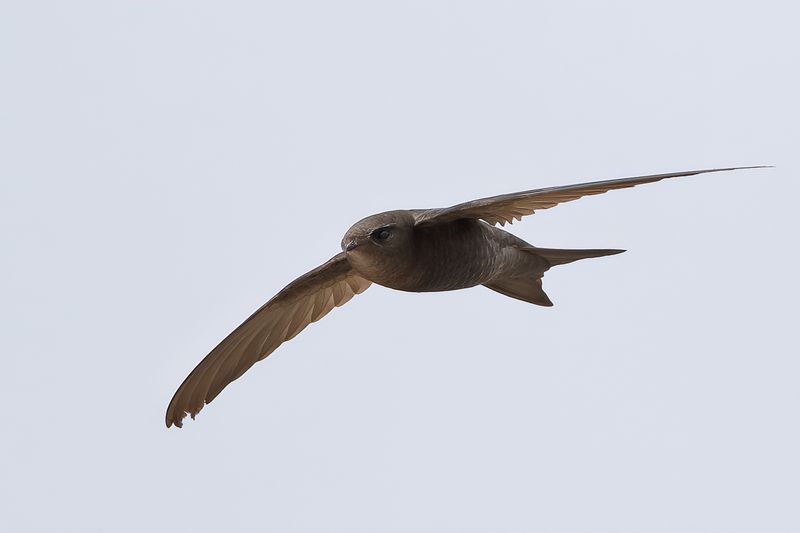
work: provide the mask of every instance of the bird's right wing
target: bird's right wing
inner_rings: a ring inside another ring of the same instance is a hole
[[[466,218],[481,219],[492,225],[511,223],[538,210],[547,209],[562,203],[575,200],[584,196],[600,194],[613,190],[632,187],[642,184],[656,182],[664,179],[689,176],[706,173],[756,168],[767,168],[762,166],[696,170],[616,179],[537,189],[479,199],[455,205],[447,208],[415,211],[416,225],[432,224]]]
[[[256,362],[268,356],[282,343],[294,337],[308,325],[324,316],[335,307],[340,306],[368,288],[371,282],[355,273],[343,252],[339,253],[324,264],[305,274],[288,285],[231,333],[204,358],[187,377],[173,396],[166,413],[166,424],[181,427],[183,418],[188,414],[193,418],[206,404],[211,402],[227,385],[238,378]]]

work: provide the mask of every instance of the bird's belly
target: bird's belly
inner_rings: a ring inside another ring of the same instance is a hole
[[[393,289],[410,292],[423,292],[446,291],[467,288],[488,282],[494,275],[493,261],[486,260],[479,254],[462,254],[440,249],[434,255],[419,254],[411,260],[396,263],[389,260],[380,264],[372,263],[355,265],[362,275],[374,283]]]
[[[417,281],[413,290],[420,292],[445,291],[462,289],[476,286],[486,282],[492,278],[490,268],[483,268],[483,264],[474,260],[470,262],[462,262],[442,263],[433,268],[423,266],[418,273]]]
[[[439,271],[422,270],[414,273],[415,277],[404,280],[390,279],[383,280],[381,279],[372,279],[376,283],[397,290],[409,292],[431,292],[448,291],[468,288],[476,286],[481,284],[488,280],[486,276],[474,275],[466,277],[459,275],[454,275],[453,272],[445,270]]]
[[[407,270],[400,280],[386,280],[394,283],[388,286],[400,290],[418,292],[449,291],[473,287],[490,281],[496,274],[498,263],[498,250],[494,243],[486,239],[482,229],[475,224],[462,224],[439,238],[435,234],[421,241],[426,244],[417,248],[414,258],[407,266]]]

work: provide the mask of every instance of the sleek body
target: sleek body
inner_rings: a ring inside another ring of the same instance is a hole
[[[376,254],[371,250],[364,252],[357,247],[346,254],[354,270],[373,282],[392,289],[414,292],[426,292],[456,290],[489,283],[493,280],[511,271],[521,271],[531,272],[542,265],[535,255],[523,252],[520,248],[531,247],[525,241],[505,231],[476,219],[460,219],[439,224],[419,227],[412,225],[409,230],[413,233],[403,254]],[[367,218],[370,224],[390,225],[392,220],[399,218],[396,212],[387,212]]]

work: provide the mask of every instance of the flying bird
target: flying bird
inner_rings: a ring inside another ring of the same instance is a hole
[[[556,249],[536,247],[498,227],[545,209],[586,196],[672,178],[715,172],[766,167],[759,166],[710,169],[632,177],[531,190],[479,199],[444,208],[388,211],[367,217],[355,223],[346,233],[341,242],[342,251],[320,266],[294,280],[254,313],[215,347],[192,371],[174,394],[166,413],[166,425],[180,427],[187,413],[193,417],[229,384],[309,325],[364,291],[373,283],[397,290],[416,292],[448,291],[482,285],[501,294],[540,306],[554,305],[542,288],[542,276],[552,267],[583,259],[613,255],[625,251],[616,249]]]

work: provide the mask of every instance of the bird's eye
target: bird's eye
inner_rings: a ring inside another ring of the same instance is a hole
[[[380,228],[376,230],[371,233],[372,238],[378,241],[385,241],[390,235],[392,231],[388,228]]]

